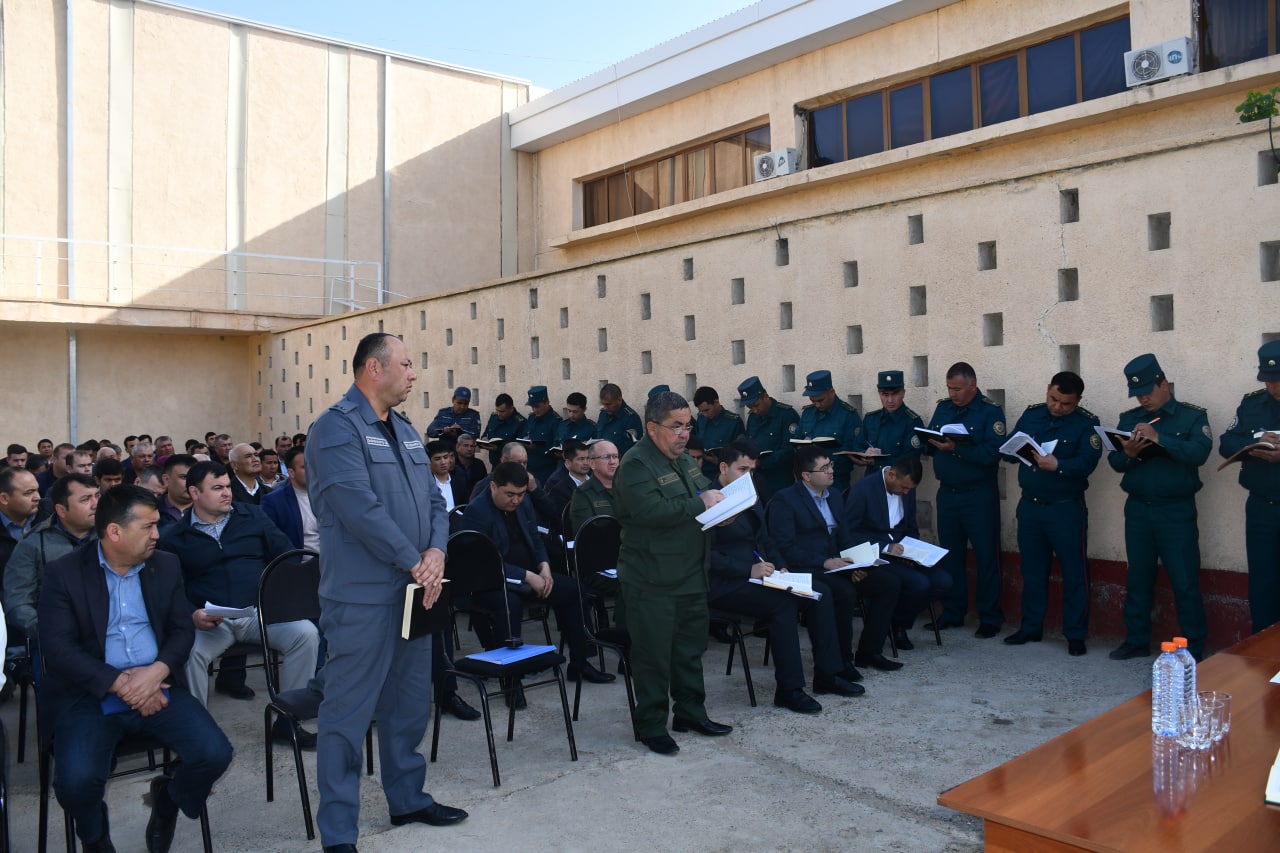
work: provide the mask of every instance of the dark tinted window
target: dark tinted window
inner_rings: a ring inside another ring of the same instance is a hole
[[[930,100],[931,138],[938,138],[973,129],[972,75],[970,66],[966,66],[933,76],[930,80]]]
[[[1075,36],[1067,36],[1028,48],[1026,52],[1027,71],[1028,113],[1033,114],[1076,103],[1075,55]]]
[[[986,126],[1014,119],[1020,116],[1018,61],[1016,56],[1010,56],[981,65],[979,69],[981,111],[981,124]]]
[[[884,137],[883,94],[879,92],[851,100],[846,104],[849,154],[850,158],[881,152],[885,149]]]
[[[826,165],[844,160],[843,129],[843,104],[835,104],[812,113],[812,129],[815,160],[813,166]]]
[[[923,83],[916,83],[890,93],[891,148],[896,148],[924,141]]]
[[[1263,57],[1268,54],[1268,5],[1275,0],[1202,0],[1202,23],[1204,35],[1204,53],[1202,64],[1206,71]]]
[[[1130,49],[1130,21],[1126,18],[1081,31],[1081,65],[1083,100],[1089,100],[1124,91],[1126,86],[1123,62],[1116,59]]]

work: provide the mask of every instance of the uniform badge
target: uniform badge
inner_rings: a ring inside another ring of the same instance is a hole
[[[1141,379],[1135,375],[1130,377],[1130,383],[1134,385],[1140,384]]]
[[[1090,444],[1093,449],[1097,450],[1101,450],[1102,446],[1099,436],[1095,433],[1090,438]]]
[[[788,430],[789,434],[793,436],[797,433],[799,424],[798,422],[794,422],[788,425]]]
[[[854,432],[854,436],[856,437],[860,435],[862,431],[862,429],[860,426],[855,428]]]
[[[915,449],[921,449],[921,444],[919,436],[913,434],[910,440],[911,446]]]
[[[1202,426],[1202,431],[1204,435],[1207,439],[1212,440],[1211,428],[1207,423]]]
[[[1005,433],[1005,425],[1003,421],[996,421],[993,425],[993,432],[998,436],[1003,436]]]

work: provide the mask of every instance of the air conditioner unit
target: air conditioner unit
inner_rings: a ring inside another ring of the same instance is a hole
[[[755,156],[753,161],[755,181],[758,182],[782,175],[787,175],[799,171],[796,148],[785,148]]]
[[[1190,39],[1183,37],[1126,52],[1124,56],[1126,84],[1130,87],[1151,83],[1192,72]]]

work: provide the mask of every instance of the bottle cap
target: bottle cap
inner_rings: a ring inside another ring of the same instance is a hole
[[[1176,646],[1174,642],[1166,641],[1161,643],[1161,648],[1162,652],[1171,653],[1176,650]]]
[[[1174,637],[1173,642],[1177,648],[1188,648],[1188,640],[1184,637]]]

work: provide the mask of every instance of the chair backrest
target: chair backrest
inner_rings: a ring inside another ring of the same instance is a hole
[[[574,551],[575,555],[574,561],[580,578],[597,576],[600,571],[617,568],[621,537],[621,524],[614,516],[598,515],[586,520],[576,534]]]
[[[279,691],[278,670],[271,664],[272,656],[269,641],[270,625],[302,620],[318,621],[320,617],[318,590],[320,578],[320,559],[316,552],[304,549],[297,549],[283,553],[271,561],[263,570],[258,589],[258,617],[265,676],[270,696],[273,700]]]
[[[460,529],[462,520],[467,504],[458,504],[448,513],[449,527],[450,534],[455,533]]]
[[[472,593],[503,589],[506,584],[503,559],[495,544],[485,535],[477,531],[465,530],[453,534],[448,538],[445,568],[445,577],[449,582],[449,596],[455,597]]]

